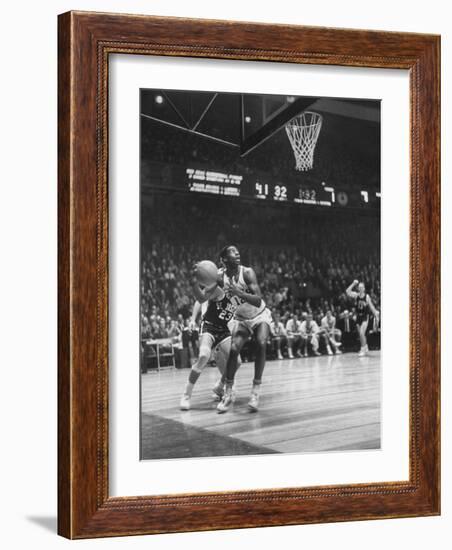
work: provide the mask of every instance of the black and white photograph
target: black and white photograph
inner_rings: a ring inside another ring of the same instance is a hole
[[[381,287],[380,264],[381,186],[380,100],[368,99],[153,89],[140,89],[140,237],[140,460],[376,450],[381,449]]]

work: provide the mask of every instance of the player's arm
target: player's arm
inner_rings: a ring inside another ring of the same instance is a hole
[[[356,298],[358,294],[357,292],[353,290],[356,285],[358,285],[359,281],[358,280],[354,280],[351,284],[346,290],[346,293],[348,297],[352,298]]]
[[[256,307],[260,307],[262,302],[260,289],[258,285],[256,276],[254,270],[251,268],[245,271],[244,276],[245,281],[252,293],[245,292],[239,289],[237,285],[233,284],[231,285],[230,290],[232,294],[237,296],[245,301],[250,304]]]
[[[366,300],[369,307],[372,313],[377,319],[378,321],[379,317],[379,313],[378,311],[373,304],[373,303],[369,295],[367,295]]]
[[[208,298],[206,294],[204,289],[201,288],[197,281],[193,281],[193,293],[196,299],[199,303],[201,303],[205,302]]]
[[[214,292],[217,288],[217,282],[210,286],[202,288],[197,281],[193,281],[193,292],[196,299],[198,301],[202,304],[203,303],[213,296]]]
[[[196,299],[193,309],[189,323],[189,329],[193,331],[196,329],[198,316],[200,315],[201,309],[201,303],[197,300]]]

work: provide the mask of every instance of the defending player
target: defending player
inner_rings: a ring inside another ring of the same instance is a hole
[[[200,345],[199,356],[196,362],[192,367],[180,403],[180,410],[189,410],[193,389],[201,373],[207,364],[211,356],[212,350],[231,336],[228,324],[231,320],[234,314],[235,306],[231,300],[215,280],[218,276],[218,271],[213,278],[214,282],[206,285],[202,288],[198,281],[193,282],[193,290],[196,298],[201,304],[207,301],[207,307],[203,316],[200,333]]]
[[[356,322],[361,346],[358,356],[365,356],[369,351],[367,343],[366,333],[368,325],[370,312],[374,315],[378,323],[379,317],[379,312],[374,306],[369,295],[366,292],[364,283],[354,280],[352,284],[346,289],[346,294],[355,301],[355,304],[357,316]],[[358,291],[353,290],[356,286],[358,284]]]
[[[266,346],[270,331],[271,314],[261,297],[261,293],[259,288],[254,270],[250,267],[241,266],[239,250],[234,246],[228,245],[220,253],[220,257],[224,265],[224,269],[220,271],[220,281],[228,297],[233,300],[236,306],[234,317],[236,321],[233,329],[231,347],[226,369],[226,381],[224,395],[217,408],[219,413],[223,413],[228,410],[233,400],[232,388],[238,365],[238,359],[240,352],[244,345],[251,337],[255,337],[256,347],[256,352],[254,376],[251,394],[248,404],[249,410],[254,412],[258,411],[261,382],[266,359]]]

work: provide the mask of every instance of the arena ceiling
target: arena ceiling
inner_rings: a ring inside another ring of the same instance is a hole
[[[275,95],[148,89],[143,89],[141,95],[140,113],[142,117],[186,131],[239,149],[242,156],[246,155],[280,130],[294,117],[306,110],[318,112],[324,116],[323,133],[328,133],[332,139],[346,139],[353,147],[366,148],[367,141],[374,143],[380,134],[380,101],[376,100]]]

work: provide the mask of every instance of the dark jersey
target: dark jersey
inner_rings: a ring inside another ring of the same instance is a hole
[[[206,311],[203,316],[203,322],[207,323],[216,327],[228,330],[228,323],[232,318],[236,308],[235,304],[231,300],[231,298],[225,295],[222,300],[214,301],[209,300]]]
[[[355,304],[357,315],[357,321],[360,325],[363,321],[368,320],[370,309],[367,301],[369,296],[366,294],[363,296],[358,295],[355,300]]]

